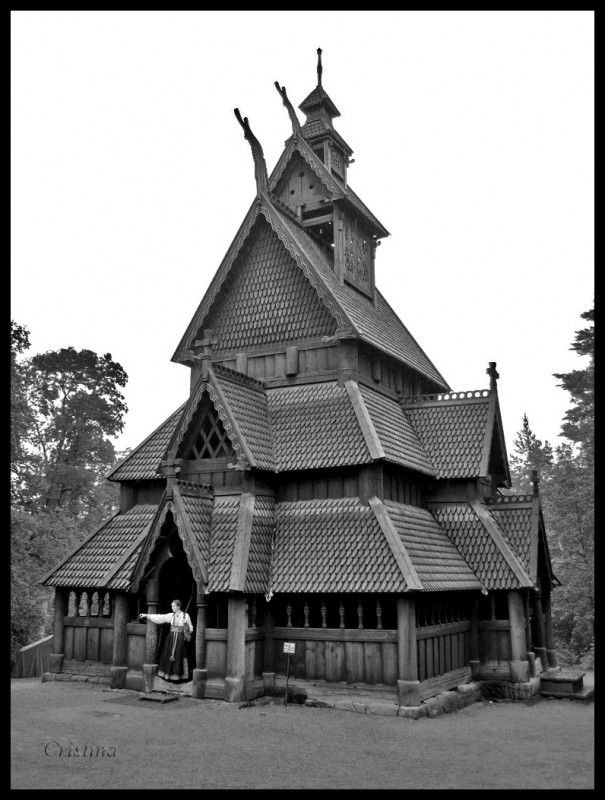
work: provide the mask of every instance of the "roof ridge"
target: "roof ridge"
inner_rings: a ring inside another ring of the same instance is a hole
[[[265,382],[252,377],[231,368],[225,366],[224,364],[218,362],[211,365],[216,375],[217,373],[233,382],[237,382],[242,384],[246,384],[255,389],[264,391],[265,387]]]

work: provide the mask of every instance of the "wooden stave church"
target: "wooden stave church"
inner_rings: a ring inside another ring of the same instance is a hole
[[[307,117],[302,126],[283,87],[276,84],[293,130],[270,177],[260,144],[236,108],[235,113],[252,151],[257,193],[253,202],[172,358],[191,368],[190,397],[108,475],[120,485],[120,510],[43,579],[56,590],[51,673],[105,674],[113,687],[152,690],[157,669],[158,627],[139,623],[139,612],[164,613],[178,596],[194,620],[192,695],[238,702],[275,689],[287,670],[297,680],[382,689],[407,706],[472,679],[525,683],[542,668],[556,667],[549,598],[557,581],[552,572],[536,474],[531,494],[512,496],[499,492],[511,483],[498,400],[496,364],[488,365],[489,389],[454,393],[375,286],[375,250],[388,232],[349,186],[347,173],[352,150],[332,124],[339,111],[323,88],[321,54],[318,49],[317,85],[299,107]],[[295,643],[294,655],[286,662],[284,642]]]

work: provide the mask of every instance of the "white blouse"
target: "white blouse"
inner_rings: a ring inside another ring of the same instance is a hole
[[[169,623],[178,626],[187,625],[190,632],[193,632],[193,626],[189,614],[181,611],[175,613],[171,612],[166,614],[148,614],[147,618],[156,624]]]

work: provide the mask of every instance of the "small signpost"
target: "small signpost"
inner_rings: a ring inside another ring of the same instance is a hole
[[[290,659],[290,655],[295,653],[295,642],[284,642],[283,647],[283,652],[287,654],[287,661],[286,682],[284,702],[284,706],[287,704],[288,690],[289,668]]]

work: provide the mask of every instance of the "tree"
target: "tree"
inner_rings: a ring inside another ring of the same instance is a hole
[[[106,481],[104,477],[121,455],[116,453],[110,438],[121,432],[127,408],[120,388],[126,385],[127,376],[122,367],[108,354],[100,356],[89,350],[77,351],[72,347],[24,358],[29,345],[29,331],[11,321],[11,657],[15,656],[19,648],[50,632],[53,619],[48,607],[53,591],[40,585],[40,580],[114,511],[118,500],[118,486]]]
[[[30,433],[33,420],[28,407],[25,377],[24,370],[18,359],[29,347],[29,331],[24,327],[11,320],[11,355],[10,368],[11,426],[10,442],[11,452],[11,490],[15,487],[14,478],[18,473],[24,471],[27,456],[24,444]]]
[[[27,440],[30,457],[17,476],[21,504],[32,509],[68,508],[75,515],[90,502],[91,493],[115,460],[115,449],[109,438],[121,432],[127,407],[119,388],[125,386],[128,377],[119,363],[114,362],[110,354],[100,356],[89,350],[78,351],[71,347],[34,356],[22,363],[26,397],[32,421]]]
[[[516,491],[523,492],[531,491],[531,472],[536,469],[542,481],[547,476],[553,462],[553,449],[548,441],[542,442],[534,433],[529,424],[527,414],[524,414],[522,428],[518,433],[514,443],[514,451],[510,459],[511,480]]]
[[[553,450],[548,442],[543,442],[532,432],[525,414],[522,428],[515,440],[515,452],[511,458],[511,475],[516,491],[528,491],[531,469],[537,469],[541,477],[540,491],[542,506],[547,529],[553,570],[561,584],[552,594],[553,629],[557,648],[565,661],[577,661],[594,647],[594,362],[594,329],[590,327],[577,331],[571,347],[580,356],[588,356],[589,362],[584,369],[553,375],[560,381],[559,385],[571,394],[572,407],[565,414],[560,434],[567,440]],[[584,320],[594,321],[594,310],[589,310],[581,315]]]
[[[592,463],[594,459],[594,327],[589,327],[576,331],[575,339],[570,348],[575,351],[581,356],[588,356],[589,362],[583,370],[574,370],[568,373],[555,373],[554,376],[561,381],[560,386],[571,394],[572,407],[565,413],[565,420],[562,426],[562,435],[579,446],[584,456]],[[594,307],[581,314],[582,318],[594,324]]]

